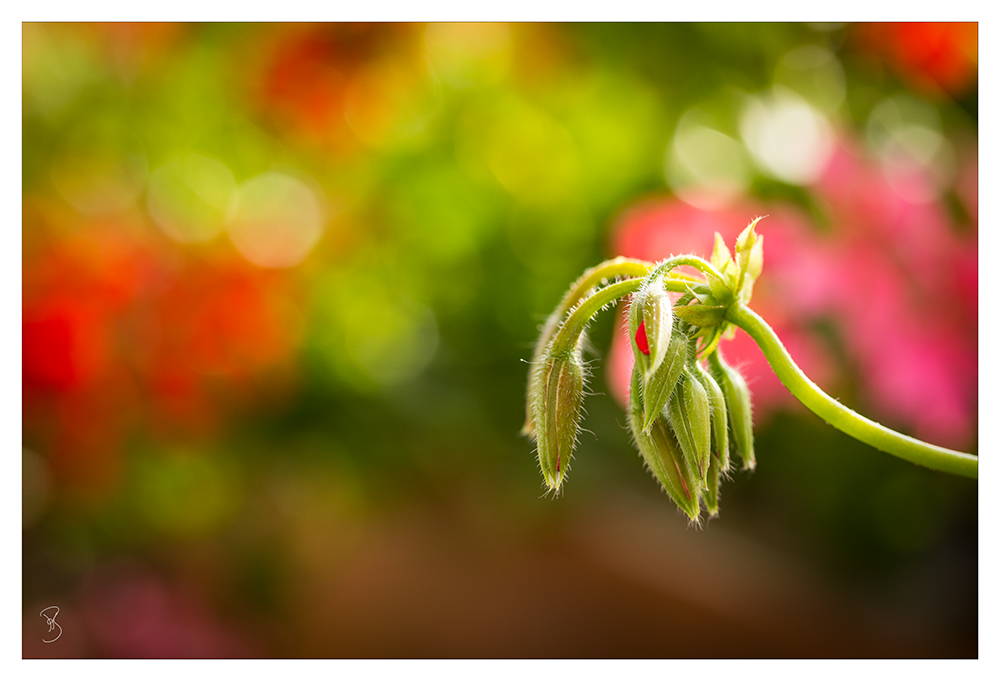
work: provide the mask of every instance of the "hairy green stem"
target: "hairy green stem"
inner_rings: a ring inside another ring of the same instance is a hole
[[[633,293],[641,287],[644,279],[638,278],[633,278],[614,283],[598,290],[579,304],[567,318],[553,338],[550,353],[555,356],[570,351],[593,316],[605,306],[619,298]]]
[[[644,277],[651,267],[649,263],[643,261],[620,257],[604,262],[584,272],[573,285],[547,320],[543,327],[531,361],[533,366],[537,364],[552,337],[558,328],[564,317],[592,289],[605,281],[619,276]],[[530,426],[530,414],[526,426]]]
[[[553,338],[551,352],[555,354],[569,351],[593,316],[605,306],[614,301],[637,291],[642,285],[644,280],[637,277],[614,283],[597,290],[592,295],[580,302],[561,325]],[[666,289],[673,292],[689,292],[692,287],[703,288],[703,284],[693,284],[689,277],[677,278],[667,277],[664,282]]]
[[[551,315],[546,320],[534,349],[531,366],[538,366],[542,356],[567,313],[583,299],[593,289],[608,280],[620,277],[631,277],[640,280],[654,268],[655,264],[647,261],[627,258],[620,256],[601,263],[585,271],[570,288]],[[671,273],[670,278],[676,286],[681,286],[680,282],[687,282],[687,286],[700,286],[702,282],[695,278],[679,273]],[[530,436],[533,432],[532,417],[529,396],[525,423],[521,433]],[[671,290],[686,290],[678,287]],[[529,392],[532,381],[528,381]]]
[[[721,275],[710,263],[699,257],[692,255],[680,255],[673,256],[657,265],[654,271],[654,276],[671,270],[680,266],[689,266],[697,269],[707,275],[711,275],[721,279]]]
[[[555,311],[560,317],[576,304],[591,289],[605,281],[619,276],[636,277],[643,277],[649,272],[650,263],[640,260],[619,257],[604,262],[585,271],[571,287]]]
[[[773,330],[759,315],[741,304],[734,304],[727,310],[727,319],[747,332],[759,346],[772,369],[789,391],[812,411],[836,428],[878,449],[908,461],[934,469],[971,478],[978,478],[978,458],[973,455],[929,444],[894,431],[858,414],[826,394],[802,372],[794,362]]]
[[[635,292],[642,286],[644,280],[640,278],[633,278],[611,284],[596,291],[589,297],[579,303],[559,329],[552,341],[551,354],[556,355],[570,351],[593,316],[605,306],[620,298]],[[688,277],[676,278],[668,277],[663,281],[667,290],[673,292],[687,292],[691,290],[692,284]]]

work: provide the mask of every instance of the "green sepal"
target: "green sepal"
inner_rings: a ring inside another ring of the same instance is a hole
[[[757,241],[757,236],[754,228],[757,223],[763,217],[757,217],[743,230],[737,239],[735,249],[735,258],[739,274],[736,289],[742,301],[742,293],[747,277],[752,252]],[[757,273],[759,276],[759,269]],[[750,285],[752,287],[752,281]]]
[[[641,378],[638,369],[634,368],[632,374],[629,407],[629,424],[638,449],[647,466],[667,494],[691,520],[697,520],[700,512],[700,494],[698,481],[684,461],[679,446],[662,417],[656,419],[648,433],[643,431],[641,426],[644,410],[641,393]]]
[[[726,286],[732,291],[734,291],[738,282],[739,274],[739,270],[722,236],[716,231],[714,246],[710,261],[714,268],[722,274]]]
[[[690,305],[680,306],[674,308],[674,313],[679,318],[693,325],[703,327],[715,326],[721,323],[724,319],[727,307],[719,305],[688,304]]]
[[[713,297],[720,305],[727,306],[732,302],[733,296],[733,290],[727,285],[723,279],[711,273],[705,274],[707,280]]]
[[[763,249],[764,235],[758,235],[752,248],[748,259],[746,273],[739,297],[742,304],[748,304],[751,300],[754,285],[762,270],[763,264]]]

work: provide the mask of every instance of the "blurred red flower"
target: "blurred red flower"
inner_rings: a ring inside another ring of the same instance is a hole
[[[58,239],[25,257],[22,323],[24,420],[27,432],[43,443],[42,450],[49,453],[57,476],[65,482],[98,487],[115,482],[123,439],[135,427],[151,428],[159,435],[171,437],[202,434],[216,427],[226,403],[245,401],[256,378],[274,366],[287,366],[299,340],[297,326],[291,323],[295,296],[282,273],[256,268],[235,257],[204,261],[161,242],[154,243],[132,236],[121,225],[83,225],[84,235]]]
[[[862,23],[853,25],[855,39],[861,49],[879,55],[909,84],[929,94],[943,92],[957,97],[976,85],[978,73],[978,24],[973,22],[907,22],[903,23]]]
[[[282,130],[313,144],[325,144],[340,153],[359,149],[358,141],[348,126],[345,116],[345,104],[358,79],[365,80],[367,65],[387,57],[408,59],[415,48],[418,28],[412,24],[337,23],[314,25],[285,25],[268,28],[261,47],[259,43],[254,48],[261,53],[258,66],[253,71],[251,86],[256,107]]]

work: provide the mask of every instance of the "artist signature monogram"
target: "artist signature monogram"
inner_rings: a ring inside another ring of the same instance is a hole
[[[59,613],[59,609],[58,606],[49,606],[41,611],[39,614],[46,619],[46,621],[49,626],[49,632],[52,632],[58,628],[58,632],[55,637],[47,640],[43,638],[43,643],[51,643],[59,639],[62,633],[62,627],[54,620]],[[50,616],[46,613],[55,610]]]

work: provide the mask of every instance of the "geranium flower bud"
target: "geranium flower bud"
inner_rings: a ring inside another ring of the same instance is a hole
[[[660,365],[656,372],[647,379],[643,379],[643,399],[644,413],[642,423],[642,430],[648,433],[674,391],[689,355],[689,343],[686,334],[679,332],[673,333],[668,346],[665,360]]]
[[[629,326],[636,363],[642,373],[644,379],[648,380],[660,367],[667,355],[673,327],[672,304],[662,279],[658,277],[645,283],[641,289],[634,294],[629,310]]]
[[[584,390],[584,380],[581,347],[580,342],[571,351],[553,356],[548,350],[543,354],[539,371],[535,372],[530,399],[537,449],[537,454],[542,473],[549,490],[558,491],[567,473],[578,433]]]
[[[749,391],[745,381],[738,371],[724,362],[718,349],[708,357],[709,369],[721,388],[726,402],[734,443],[743,460],[745,469],[752,469],[756,466],[753,444],[752,417],[752,405]]]
[[[679,447],[666,422],[662,417],[656,419],[648,433],[641,428],[644,412],[640,387],[642,381],[637,367],[632,374],[629,407],[629,424],[637,446],[647,466],[664,490],[689,518],[693,520],[698,519],[700,508],[700,492],[697,478],[685,462]]]
[[[686,365],[680,376],[674,393],[668,402],[666,412],[669,424],[677,438],[685,460],[692,469],[697,471],[699,479],[704,485],[708,471],[711,448],[711,432],[710,409],[708,394]]]

